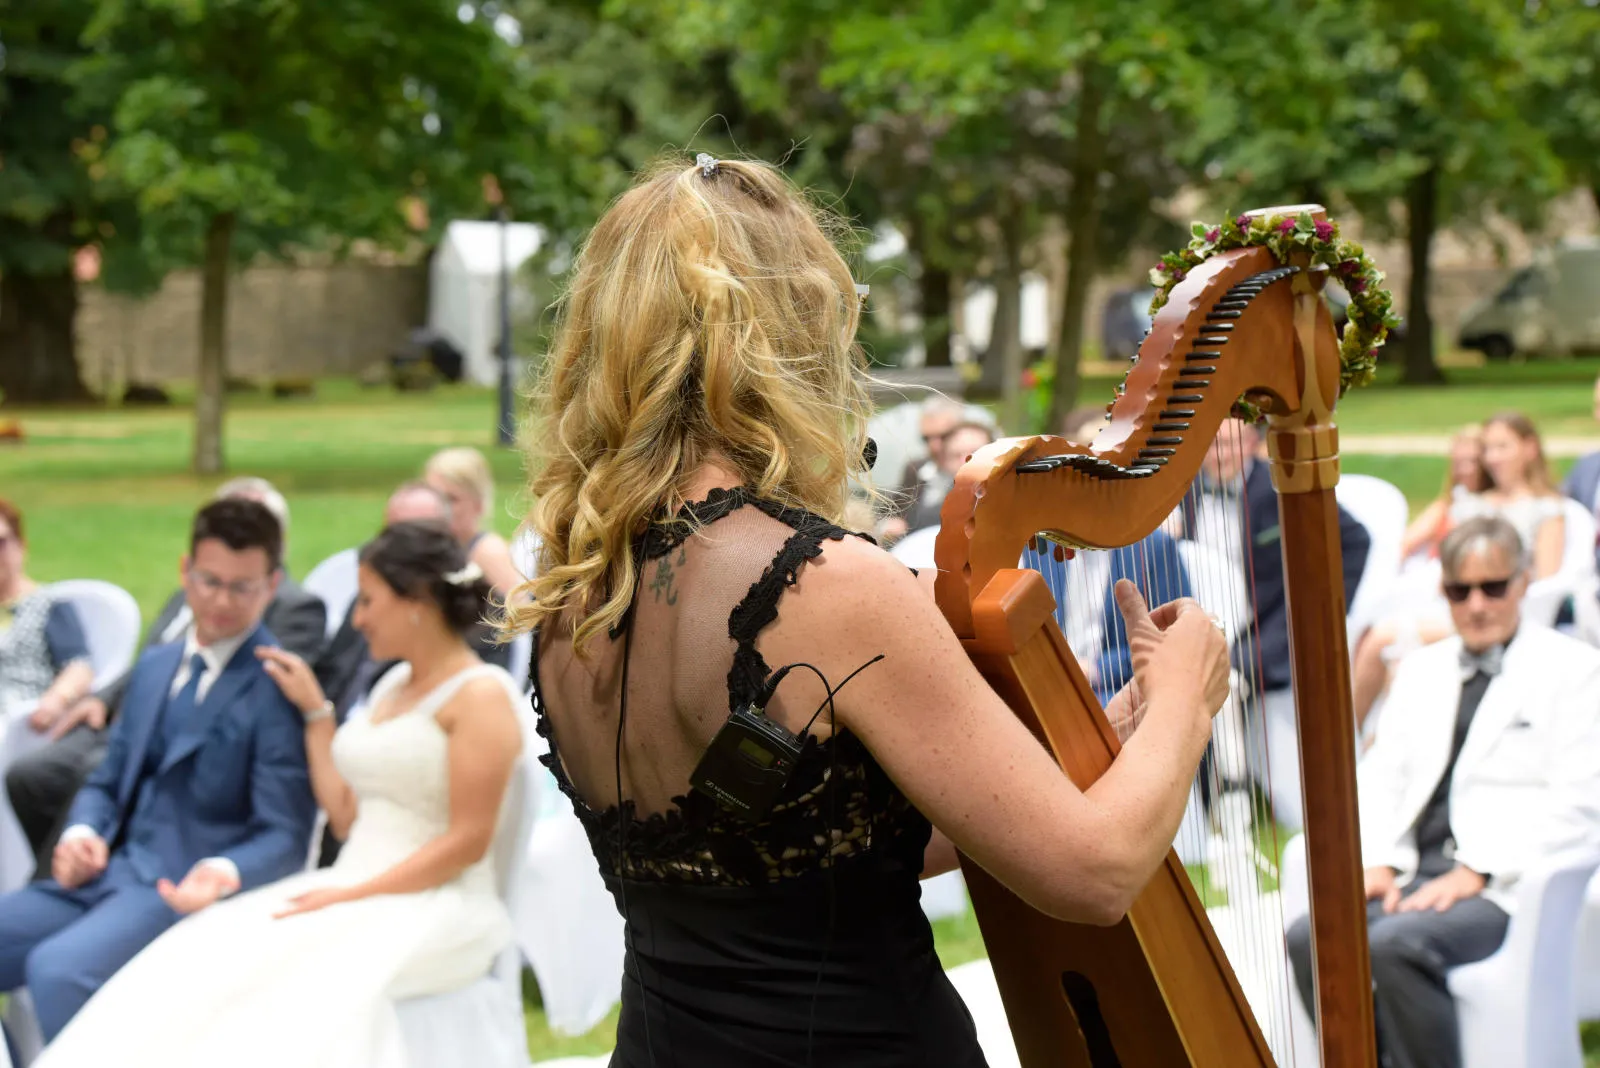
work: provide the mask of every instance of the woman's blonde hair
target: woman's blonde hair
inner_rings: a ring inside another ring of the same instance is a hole
[[[1438,499],[1449,503],[1458,485],[1465,485],[1456,479],[1453,454],[1456,447],[1463,443],[1471,443],[1478,449],[1478,458],[1475,471],[1476,484],[1464,486],[1468,492],[1476,494],[1482,492],[1492,484],[1492,480],[1482,461],[1483,427],[1475,424],[1470,424],[1458,430],[1452,438],[1448,458],[1443,488]]]
[[[434,454],[424,466],[424,475],[437,477],[473,495],[479,502],[486,517],[492,511],[494,487],[491,469],[484,455],[475,448],[462,446],[444,449]]]
[[[1543,448],[1541,435],[1529,417],[1518,411],[1502,411],[1487,418],[1482,425],[1484,430],[1496,425],[1504,426],[1524,442],[1532,442],[1535,449],[1535,456],[1527,465],[1524,476],[1536,495],[1556,496],[1555,484]],[[1493,485],[1493,478],[1488,481]]]
[[[861,471],[870,399],[864,359],[855,341],[861,305],[850,270],[828,235],[843,225],[812,203],[775,168],[757,161],[663,162],[618,199],[594,227],[578,257],[535,401],[531,464],[534,505],[527,522],[542,542],[537,577],[512,596],[507,628],[527,630],[567,613],[576,651],[623,619],[637,581],[631,545],[652,518],[680,507],[692,474],[711,458],[727,465],[756,493],[839,521],[845,511],[849,476]]]

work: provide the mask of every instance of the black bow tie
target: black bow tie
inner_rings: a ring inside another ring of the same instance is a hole
[[[1475,653],[1463,648],[1460,654],[1460,664],[1463,682],[1467,681],[1480,673],[1492,678],[1500,673],[1502,669],[1505,649],[1504,645],[1495,645],[1483,651]]]

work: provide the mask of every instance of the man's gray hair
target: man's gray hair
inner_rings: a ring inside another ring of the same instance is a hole
[[[422,479],[413,479],[402,483],[390,495],[389,500],[392,501],[400,497],[415,494],[420,494],[428,497],[438,504],[441,520],[448,525],[452,518],[452,508],[449,498]]]
[[[262,504],[278,521],[283,538],[287,541],[290,521],[290,511],[285,496],[269,481],[261,477],[245,476],[229,480],[218,487],[213,499],[240,498],[255,500]]]
[[[1462,566],[1472,557],[1498,550],[1512,564],[1514,573],[1526,571],[1529,566],[1526,550],[1515,527],[1501,516],[1487,515],[1469,519],[1451,531],[1443,540],[1440,546],[1441,569],[1446,580],[1453,580],[1459,576]]]

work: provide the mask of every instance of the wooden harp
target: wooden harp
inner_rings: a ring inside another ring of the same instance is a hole
[[[1328,271],[1305,254],[1282,263],[1264,246],[1217,253],[1187,273],[1153,321],[1121,392],[1091,447],[1051,436],[1004,439],[980,450],[963,466],[945,503],[936,547],[938,603],[980,671],[1053,752],[1064,771],[1085,789],[1110,766],[1120,744],[1053,616],[1055,601],[1038,572],[1018,567],[1025,549],[1038,533],[1079,549],[1134,546],[1171,515],[1193,483],[1204,455],[1242,396],[1263,410],[1283,545],[1309,873],[1318,1037],[1323,1068],[1375,1067],[1376,1055],[1355,787],[1356,759],[1335,484],[1338,478],[1337,432],[1332,417],[1341,382],[1339,340],[1321,292]],[[1182,863],[1172,851],[1121,922],[1105,929],[1057,921],[1037,912],[965,857],[961,863],[1023,1068],[1243,1068],[1278,1064]],[[1324,220],[1320,206],[1269,209],[1253,214]]]

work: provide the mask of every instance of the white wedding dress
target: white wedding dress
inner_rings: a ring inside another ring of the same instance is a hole
[[[289,898],[317,887],[354,885],[397,864],[447,828],[449,812],[448,740],[433,715],[469,676],[494,673],[516,706],[521,699],[510,676],[497,667],[473,666],[445,681],[406,713],[375,723],[364,717],[347,722],[333,738],[334,762],[358,799],[358,816],[333,867],[300,874],[204,909],[167,931],[113,977],[34,1063],[39,1068],[435,1068],[408,1062],[393,1002],[399,999],[451,991],[481,978],[513,936],[510,921],[496,892],[491,861],[487,856],[441,887],[417,893],[365,898],[282,919],[273,918]],[[374,690],[372,707],[410,675],[403,663],[387,673]]]

